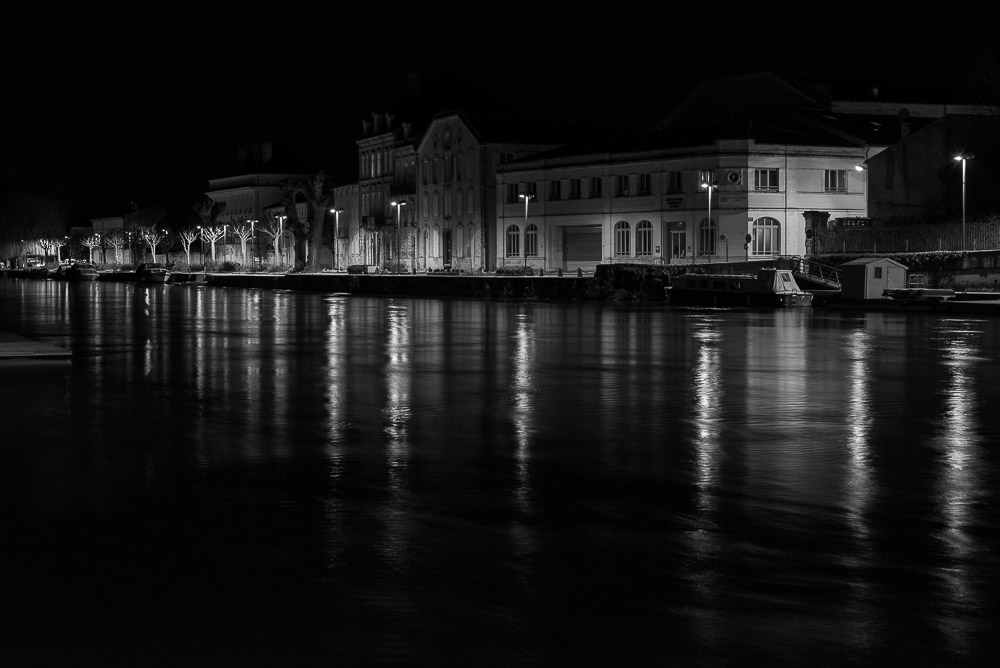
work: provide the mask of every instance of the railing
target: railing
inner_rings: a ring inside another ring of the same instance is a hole
[[[778,261],[778,267],[791,269],[795,273],[803,275],[807,278],[833,286],[840,287],[840,268],[810,259],[805,259],[798,256],[779,256]]]

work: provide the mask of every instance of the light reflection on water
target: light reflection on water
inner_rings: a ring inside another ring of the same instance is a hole
[[[126,628],[134,651],[195,644],[207,660],[265,658],[312,665],[332,655],[347,662],[501,663],[618,661],[719,665],[754,657],[792,663],[820,652],[832,663],[883,665],[900,661],[971,665],[997,658],[987,620],[996,617],[999,540],[996,508],[1000,329],[995,321],[898,314],[832,314],[817,310],[670,310],[662,305],[500,303],[101,283],[85,285],[0,280],[0,327],[72,348],[73,365],[50,370],[0,366],[0,395],[9,434],[0,451],[9,548],[2,565],[24,576],[8,598],[23,609],[22,626],[76,627],[52,644],[101,650],[99,628]]]

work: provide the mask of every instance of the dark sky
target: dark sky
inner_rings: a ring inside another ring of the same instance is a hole
[[[168,10],[131,7],[103,10],[41,1],[4,16],[0,30],[4,119],[0,126],[0,178],[22,184],[40,185],[67,198],[73,211],[96,216],[113,214],[130,202],[183,206],[193,200],[242,143],[265,140],[291,145],[310,161],[354,164],[361,117],[384,109],[404,93],[407,72],[430,78],[452,67],[524,111],[611,127],[651,127],[666,113],[671,103],[705,77],[769,69],[810,78],[864,78],[953,83],[982,44],[973,35],[985,21],[951,29],[948,20],[890,12],[860,18],[854,8],[849,21],[819,17],[820,2],[762,11],[732,10],[721,4],[618,3],[586,11],[580,4],[497,5],[480,17],[471,3],[437,3],[430,17],[391,3],[371,15],[334,9],[321,13],[241,3],[213,3],[210,10],[174,5]],[[953,32],[960,29],[969,49]]]

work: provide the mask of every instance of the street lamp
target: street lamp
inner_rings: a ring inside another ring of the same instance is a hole
[[[275,261],[281,266],[284,264],[283,257],[284,254],[283,249],[283,223],[288,217],[284,215],[277,216],[279,224],[279,232],[277,248],[278,256]]]
[[[527,194],[522,191],[519,195],[519,198],[524,200],[525,204],[524,229],[522,237],[524,240],[522,251],[524,263],[524,266],[527,267],[527,236],[528,202],[536,196],[533,194]]]
[[[961,154],[954,157],[954,159],[961,162],[962,166],[962,249],[964,252],[967,248],[966,239],[966,162],[976,157],[970,153],[969,155]]]
[[[259,221],[252,219],[247,221],[251,227],[251,239],[253,239],[253,256],[251,262],[251,269],[255,266],[256,261],[256,257],[259,251],[257,240],[255,233],[255,224]]]
[[[707,180],[700,184],[700,188],[706,190],[708,197],[708,223],[709,229],[711,232],[712,224],[712,219],[711,215],[712,207],[712,191],[718,189],[718,185],[710,182]],[[706,252],[709,264],[711,261],[711,252]],[[711,239],[711,235],[706,235],[706,239]]]
[[[334,271],[338,270],[339,240],[339,214],[343,212],[343,208],[334,208],[329,211],[335,215],[335,225],[334,248]]]
[[[396,249],[396,273],[399,273],[400,264],[399,249],[400,213],[401,207],[406,205],[406,202],[394,200],[390,202],[391,206],[395,208],[396,214],[396,229],[395,233]]]

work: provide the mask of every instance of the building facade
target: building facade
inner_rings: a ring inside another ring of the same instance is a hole
[[[496,236],[502,240],[496,259],[497,265],[519,264],[542,270],[594,270],[600,263],[691,264],[808,254],[807,230],[814,221],[866,216],[866,180],[854,167],[864,159],[864,147],[761,144],[752,139],[720,140],[704,146],[603,154],[543,155],[514,162],[498,168]]]

